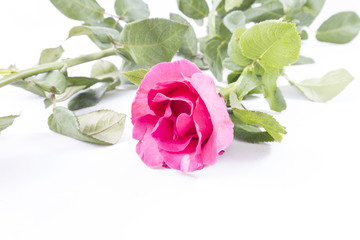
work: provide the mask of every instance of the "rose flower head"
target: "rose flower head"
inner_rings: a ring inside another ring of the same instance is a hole
[[[133,137],[139,141],[136,147],[137,153],[145,164],[152,167],[162,166],[188,172],[201,169],[206,165],[213,165],[217,160],[217,156],[222,153],[224,149],[230,145],[233,139],[233,124],[229,116],[224,100],[217,94],[215,84],[211,77],[201,72],[196,65],[186,60],[172,62],[160,63],[152,67],[141,82],[132,106]]]

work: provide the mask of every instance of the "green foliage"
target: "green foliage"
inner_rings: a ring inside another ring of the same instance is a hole
[[[22,88],[30,92],[40,96],[42,97],[46,97],[45,91],[37,85],[35,84],[34,80],[38,80],[34,77],[30,78],[25,79],[27,80],[20,80],[13,83],[11,84],[14,86]]]
[[[177,0],[178,7],[183,14],[184,14],[188,17],[194,19],[203,19],[203,18],[208,16],[209,12],[209,9],[207,4],[205,0]]]
[[[112,63],[108,61],[104,60],[100,60],[96,62],[95,63],[92,68],[91,73],[91,77],[94,78],[105,81],[111,81],[116,80],[119,76],[119,71],[117,67]]]
[[[68,104],[68,108],[73,111],[76,110],[88,107],[93,106],[100,102],[100,101],[103,97],[110,86],[112,84],[108,83],[104,83],[99,86],[95,88],[91,88],[84,91],[75,96],[74,98],[70,100]]]
[[[141,0],[116,0],[115,3],[115,9],[116,13],[119,17],[121,19],[127,22],[131,22],[137,20],[148,18],[150,14],[148,7],[148,5]]]
[[[34,83],[39,87],[45,91],[48,92],[53,92],[57,94],[62,94],[65,90],[67,86],[67,84],[66,77],[61,72],[57,71],[53,71],[49,73],[43,78],[34,80]]]
[[[224,0],[225,4],[224,7],[226,12],[228,12],[233,9],[237,7],[240,7],[242,5],[243,1],[244,0]]]
[[[15,119],[16,118],[20,116],[18,115],[8,115],[10,116],[6,116],[0,117],[0,132],[12,125]]]
[[[232,12],[225,16],[223,20],[224,25],[232,32],[234,32],[236,28],[241,27],[245,27],[245,16],[243,12],[241,11],[232,11]]]
[[[328,19],[321,25],[317,31],[316,36],[317,40],[324,42],[328,42],[342,44],[347,43],[351,41],[356,37],[360,30],[360,20],[358,15],[354,12],[341,12],[332,16]]]
[[[48,121],[49,128],[53,131],[63,135],[68,136],[83,141],[97,144],[108,145],[115,144],[119,140],[122,135],[125,122],[125,115],[108,110],[104,110],[93,112],[76,117],[74,113],[63,107],[57,107],[53,109],[53,114],[50,115]]]
[[[298,60],[294,63],[291,65],[302,65],[309,64],[313,64],[316,62],[311,58],[300,55],[299,56]]]
[[[243,67],[249,65],[252,61],[252,60],[244,56],[241,48],[240,41],[241,36],[243,35],[246,30],[245,28],[236,28],[231,38],[229,43],[228,54],[231,61],[238,65]]]
[[[338,69],[340,70],[331,71],[321,78],[319,78],[304,80],[299,83],[289,82],[295,86],[309,99],[316,102],[325,102],[333,98],[337,95],[353,80],[353,76],[348,73],[345,69]]]
[[[286,132],[283,126],[282,126],[270,115],[262,112],[237,109],[233,109],[233,113],[236,118],[245,123],[251,125],[260,126],[263,128],[272,136],[274,140],[279,142],[282,140],[283,136]]]
[[[250,8],[245,11],[244,12],[246,19],[247,22],[253,22],[258,23],[266,20],[277,19],[282,18],[280,17],[284,16],[283,6],[280,2],[276,1],[269,1],[266,3],[261,5],[261,6],[253,8]]]
[[[131,23],[126,25],[121,34],[120,42],[133,59],[137,65],[148,67],[150,67],[160,62],[170,61],[180,47],[183,42],[183,38],[188,26],[170,20],[162,19],[147,19]]]
[[[180,15],[171,13],[170,15],[170,19],[172,20],[189,26],[184,35],[184,40],[178,52],[186,58],[191,59],[198,53],[198,46],[197,48],[198,43],[196,35],[194,30],[192,26],[182,17]]]
[[[301,41],[294,24],[277,21],[266,21],[255,25],[243,33],[240,39],[240,45],[244,56],[258,63],[265,68],[282,68],[295,62],[298,58],[301,44]]]
[[[217,37],[214,37],[208,41],[205,50],[205,56],[208,63],[211,71],[214,75],[216,79],[221,81],[223,78],[223,62],[227,56],[227,50],[228,42]]]
[[[149,70],[142,69],[139,69],[135,70],[127,72],[123,72],[122,74],[127,77],[129,81],[136,85],[140,85],[141,83],[141,82],[148,71]]]
[[[83,21],[88,23],[92,23],[94,22],[103,20],[104,10],[95,0],[50,0],[54,6],[66,16],[72,19],[77,20]]]
[[[63,46],[58,46],[60,47],[53,48],[49,48],[42,51],[40,57],[39,64],[43,64],[57,61],[61,56],[64,51],[65,50],[61,47]]]

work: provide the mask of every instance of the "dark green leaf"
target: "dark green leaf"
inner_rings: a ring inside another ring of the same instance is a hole
[[[332,16],[328,19],[321,25],[317,31],[316,36],[317,40],[324,42],[328,42],[342,44],[347,43],[351,41],[356,37],[360,30],[360,20],[358,15],[354,12],[341,12]]]
[[[207,4],[205,0],[177,0],[177,3],[180,10],[182,12],[187,16],[194,19],[203,19],[203,18],[208,16],[209,12],[209,9]]]
[[[60,46],[56,48],[50,48],[43,50],[40,57],[39,64],[43,64],[57,61],[61,56],[64,51],[65,50],[61,47],[63,46]]]
[[[180,15],[171,13],[170,15],[170,19],[177,22],[190,26],[187,30],[184,35],[184,40],[179,50],[180,54],[187,58],[191,58],[195,56],[196,55],[198,51],[197,46],[197,38],[194,30],[190,24],[183,18]]]
[[[231,119],[234,124],[234,137],[240,140],[241,140],[252,143],[270,142],[274,142],[274,138],[268,133],[269,132],[263,131],[258,127],[251,125],[245,123],[236,118],[233,114],[229,114]]]
[[[129,81],[136,85],[140,85],[141,82],[148,71],[149,70],[141,69],[137,69],[132,71],[121,73],[127,77]]]
[[[121,19],[127,22],[131,22],[137,20],[148,18],[150,14],[148,7],[148,5],[141,0],[116,0],[115,3],[115,10],[120,19]]]
[[[74,113],[63,107],[57,107],[53,109],[53,114],[50,115],[48,121],[49,128],[53,131],[63,135],[71,137],[78,140],[105,145],[115,144],[122,135],[125,121],[125,115],[117,113],[112,111],[106,110],[97,111],[82,115],[77,118]]]
[[[106,78],[103,80],[95,78],[81,77],[67,77],[66,79],[68,83],[68,86],[84,86],[84,88],[86,88],[90,87],[95,84],[99,82],[112,82],[113,80],[114,79]]]
[[[68,108],[73,111],[76,110],[96,105],[102,98],[110,85],[110,83],[104,83],[98,87],[86,90],[77,95],[72,99],[70,101],[68,104]]]
[[[286,132],[283,126],[282,126],[270,115],[262,112],[254,111],[243,110],[237,109],[233,109],[234,116],[241,121],[247,124],[249,124],[263,127],[274,139],[274,140],[279,142],[282,140],[283,136]]]
[[[126,25],[121,34],[120,43],[124,46],[124,50],[128,51],[131,56],[137,65],[150,67],[160,62],[170,61],[182,44],[184,35],[189,26],[182,24],[170,20],[162,19],[147,19],[131,23]]]
[[[0,132],[7,128],[8,127],[12,125],[15,119],[16,118],[20,116],[18,115],[12,115],[8,116],[0,117]]]
[[[97,0],[50,0],[54,6],[66,16],[72,19],[77,20],[84,21],[90,23],[100,21],[103,19],[104,9],[95,1]]]

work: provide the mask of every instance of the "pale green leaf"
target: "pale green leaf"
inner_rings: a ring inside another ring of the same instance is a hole
[[[316,102],[325,102],[331,99],[337,95],[353,80],[353,76],[349,72],[344,69],[338,69],[340,70],[331,71],[321,78],[311,79],[305,80],[299,83],[289,82],[294,85],[309,99]]]
[[[184,40],[179,50],[180,54],[187,58],[192,58],[197,54],[198,50],[197,45],[198,43],[196,35],[194,30],[190,24],[182,17],[180,15],[171,13],[170,15],[170,19],[177,22],[184,24],[189,26],[184,35]]]
[[[46,97],[44,90],[35,84],[34,80],[36,80],[36,78],[32,77],[33,78],[28,78],[25,80],[19,80],[11,84],[14,86],[22,88],[26,90],[42,97]]]
[[[291,21],[297,21],[299,26],[309,26],[314,20],[320,12],[325,2],[325,0],[307,0],[305,4],[300,10],[296,12],[291,16],[286,16],[286,20]]]
[[[266,130],[274,139],[274,140],[279,142],[282,140],[283,136],[286,132],[283,126],[282,126],[270,115],[262,112],[254,111],[243,110],[237,109],[233,109],[234,116],[241,121],[247,124],[255,125],[256,126],[260,126]]]
[[[240,66],[232,61],[229,57],[228,57],[224,59],[223,64],[224,67],[232,71],[240,71],[244,69],[244,67]]]
[[[84,85],[76,85],[78,86],[73,86],[67,87],[63,94],[59,94],[61,95],[56,95],[56,102],[61,102],[66,100],[73,96],[73,95],[86,88],[86,86]]]
[[[291,15],[298,11],[304,6],[307,1],[308,0],[279,0],[283,5],[284,10],[285,14],[290,15]]]
[[[300,38],[296,30],[295,24],[277,21],[266,21],[255,25],[246,31],[240,38],[240,46],[244,56],[258,62],[263,68],[282,68],[293,63],[298,59],[301,43]]]
[[[53,92],[57,94],[62,94],[65,90],[67,86],[67,84],[66,77],[61,72],[57,71],[53,71],[49,73],[43,78],[34,80],[34,83],[39,87],[45,91],[49,92]]]
[[[123,132],[125,117],[123,114],[116,113],[108,110],[104,110],[86,114],[78,117],[76,117],[74,113],[63,107],[55,107],[53,110],[53,114],[50,115],[48,121],[49,128],[53,131],[63,135],[71,137],[75,139],[92,143],[107,145],[115,144],[121,136]]]
[[[193,19],[203,19],[203,18],[208,16],[209,12],[209,9],[207,4],[205,0],[177,0],[178,7],[182,13],[183,12],[187,17],[189,17]]]
[[[129,81],[136,85],[140,85],[141,82],[148,71],[149,70],[141,69],[131,71],[122,73],[120,73],[127,77]]]
[[[115,80],[119,75],[119,71],[117,67],[112,63],[108,61],[104,60],[100,60],[96,62],[95,62],[91,70],[91,77],[94,78],[102,80]]]
[[[243,2],[243,0],[225,0],[225,11],[228,12],[234,8],[239,7],[240,7]]]
[[[79,126],[82,133],[87,135],[95,139],[112,144],[116,144],[122,135],[124,130],[126,115],[109,110],[100,110],[78,116]]]
[[[169,20],[163,19],[146,19],[132,23],[126,25],[121,34],[120,43],[124,46],[124,50],[128,51],[135,63],[141,66],[146,66],[150,67],[160,62],[170,61],[182,44],[184,35],[189,26]]]
[[[41,54],[39,62],[39,64],[43,64],[57,61],[61,56],[64,51],[65,50],[61,47],[63,46],[58,46],[60,47],[53,48],[49,48],[42,51]]]
[[[312,58],[303,56],[301,55],[300,54],[298,60],[294,63],[291,65],[299,65],[310,64],[314,64],[315,62]]]
[[[205,50],[205,54],[206,60],[209,64],[209,67],[211,71],[214,75],[217,80],[221,81],[223,77],[223,67],[222,63],[227,56],[227,52],[228,42],[217,37],[214,37],[208,41]]]
[[[240,101],[251,91],[261,85],[261,83],[258,78],[254,73],[246,71],[244,71],[241,75],[237,81],[237,85],[236,92],[237,96]]]
[[[277,80],[280,73],[277,69],[273,69],[265,71],[261,77],[262,86],[262,90],[265,98],[268,102],[270,106],[271,109],[275,111],[280,112],[286,109],[287,106],[284,98],[282,94],[280,89],[277,86]]]
[[[9,115],[11,116],[6,116],[0,117],[0,132],[7,128],[8,127],[12,125],[15,119],[16,118],[20,116],[18,115]]]
[[[77,20],[84,21],[90,23],[100,21],[103,19],[104,9],[95,1],[97,0],[50,0],[54,6],[66,16],[72,19]]]
[[[243,12],[241,11],[232,11],[232,12],[225,16],[223,20],[224,25],[232,32],[234,32],[236,28],[241,27],[245,27],[245,16]]]
[[[263,4],[260,6],[254,8],[250,8],[245,11],[244,12],[246,19],[247,22],[254,22],[256,23],[272,19],[278,19],[284,16],[283,7],[283,6],[280,2],[276,1],[270,1],[267,3]]]
[[[351,41],[356,37],[360,30],[360,20],[358,15],[354,12],[341,12],[332,16],[328,19],[321,25],[317,31],[316,36],[317,40],[324,42],[328,42],[342,44],[347,43]]]
[[[131,22],[137,20],[148,18],[150,14],[149,10],[148,5],[141,0],[116,0],[115,3],[115,10],[120,19],[121,19],[127,22]]]
[[[236,64],[243,67],[248,65],[253,61],[250,59],[245,57],[241,49],[240,43],[240,39],[242,35],[246,30],[245,28],[236,28],[230,40],[228,49],[227,51],[230,59]]]

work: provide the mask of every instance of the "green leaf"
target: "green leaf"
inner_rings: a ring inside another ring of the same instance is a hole
[[[105,145],[115,144],[122,134],[126,115],[117,113],[112,111],[106,110],[90,113],[80,116],[77,118],[73,112],[63,107],[55,107],[53,110],[53,114],[50,115],[48,121],[49,128],[53,131],[63,135],[71,137],[78,140]]]
[[[243,0],[225,0],[225,11],[228,12],[234,8],[239,7],[240,7],[243,2]]]
[[[123,31],[121,30],[123,29],[118,20],[113,19],[115,18],[109,17],[100,22],[92,23],[92,26],[97,26],[109,28],[117,30],[119,32]],[[117,40],[119,39],[114,39]]]
[[[43,78],[34,80],[34,83],[39,87],[45,91],[49,92],[53,92],[57,94],[62,94],[65,90],[67,86],[67,84],[66,77],[61,72],[57,71],[53,71],[49,73]]]
[[[86,86],[84,85],[80,85],[76,86],[71,86],[66,88],[65,92],[59,95],[56,95],[56,102],[60,102],[64,101],[68,99],[78,92],[86,88]]]
[[[91,73],[91,77],[94,78],[102,80],[115,80],[119,75],[119,71],[117,67],[112,63],[108,61],[104,60],[100,60],[96,62],[95,62],[92,68]]]
[[[11,84],[14,86],[22,88],[26,90],[42,97],[46,97],[46,95],[43,89],[36,85],[34,81],[37,80],[36,78],[32,77],[33,78],[28,78],[25,80],[20,80],[13,83]]]
[[[84,21],[90,23],[100,21],[103,19],[104,9],[94,0],[50,0],[54,6],[66,16],[72,19],[77,20]]]
[[[70,38],[76,36],[87,35],[100,49],[104,49],[112,47],[114,42],[118,42],[118,40],[120,37],[120,33],[119,31],[112,28],[105,27],[99,26],[87,26],[83,25],[85,26],[78,26],[74,27],[70,30],[68,38]]]
[[[269,70],[265,71],[261,78],[262,86],[263,93],[265,98],[268,102],[270,106],[270,108],[274,111],[280,112],[286,109],[287,106],[284,98],[279,88],[277,88],[277,81],[279,74],[279,70],[275,69],[271,69],[273,70]]]
[[[274,140],[279,142],[282,140],[283,136],[286,132],[283,126],[282,126],[270,115],[262,112],[245,110],[235,109],[233,109],[234,116],[241,121],[247,124],[251,124],[256,126],[260,126],[264,128],[274,139]]]
[[[360,20],[358,15],[354,12],[341,12],[332,16],[328,19],[321,25],[317,31],[316,36],[317,40],[324,42],[336,43],[341,44],[347,43],[351,41],[356,37],[360,30]]]
[[[78,116],[78,119],[80,127],[80,131],[85,134],[95,139],[108,143],[113,144],[117,143],[123,134],[126,116],[125,114],[116,113],[116,112],[108,110],[99,110],[82,115]]]
[[[240,39],[246,30],[245,28],[236,28],[231,38],[229,43],[228,54],[230,59],[236,64],[243,67],[248,65],[253,61],[250,59],[245,57],[241,49],[240,43]]]
[[[194,19],[203,19],[203,18],[208,16],[209,12],[209,9],[207,4],[205,0],[177,0],[178,7],[182,13],[183,13],[188,17]]]
[[[120,73],[127,77],[129,81],[136,85],[140,85],[141,82],[148,71],[149,70],[141,69],[131,71],[122,73]]]
[[[12,125],[15,119],[16,118],[20,116],[18,115],[12,115],[8,116],[0,117],[0,132],[7,128],[8,127]]]
[[[63,46],[60,46],[56,48],[50,48],[43,50],[40,57],[39,64],[43,64],[57,61],[61,56],[64,51],[65,50],[61,47]]]
[[[80,93],[70,100],[68,104],[68,108],[73,111],[76,110],[92,106],[95,106],[102,99],[108,88],[112,84],[108,83],[104,83],[98,87],[94,88],[88,89]]]
[[[229,75],[228,73],[227,80],[228,84],[230,84],[237,81],[241,74],[241,71],[235,71],[231,72]],[[221,94],[221,91],[220,92]]]
[[[115,9],[116,13],[119,17],[121,19],[127,22],[131,22],[137,20],[148,18],[150,14],[149,10],[148,5],[141,0],[116,0],[115,3]]]
[[[170,15],[170,19],[172,20],[189,26],[184,35],[184,40],[179,50],[180,54],[187,58],[191,58],[195,56],[197,54],[198,50],[197,45],[198,43],[196,35],[194,30],[190,24],[182,17],[180,15],[171,13]]]
[[[225,16],[223,20],[224,25],[232,32],[234,32],[236,28],[241,27],[245,27],[245,16],[243,12],[241,11],[232,11],[232,12]]]
[[[298,11],[304,6],[307,1],[308,0],[279,0],[283,5],[284,10],[285,14],[290,15],[291,15]]]
[[[297,12],[290,16],[285,16],[286,20],[291,21],[296,21],[298,22],[297,26],[307,26],[311,25],[311,24],[320,12],[325,2],[325,0],[307,0],[304,6]]]
[[[244,12],[247,22],[254,22],[256,23],[272,19],[279,19],[284,16],[283,7],[283,6],[280,2],[276,1],[270,1],[258,7],[252,8],[250,8],[245,11]]]
[[[236,118],[233,114],[229,114],[229,115],[231,119],[234,124],[234,137],[240,140],[241,140],[252,143],[271,142],[275,141],[274,140],[274,139],[268,132],[264,131],[262,131],[259,127],[247,124],[243,122]]]
[[[321,78],[312,79],[304,80],[299,83],[297,83],[290,81],[290,83],[297,87],[307,98],[313,101],[318,102],[325,102],[331,99],[337,95],[353,80],[353,76],[349,72],[344,69],[338,69],[340,70],[331,71]]]
[[[67,83],[68,81],[68,86],[84,86],[84,88],[88,88],[95,84],[99,82],[111,82],[114,80],[110,78],[101,79],[84,77],[66,77]]]
[[[214,75],[217,80],[221,81],[223,77],[223,67],[222,63],[227,56],[227,52],[228,42],[217,37],[214,37],[208,41],[205,50],[205,56],[208,63],[209,63],[209,67],[211,71]]]
[[[311,58],[300,55],[299,56],[298,60],[294,63],[291,65],[302,65],[309,64],[313,64],[316,62]]]
[[[150,67],[160,62],[170,61],[182,44],[184,35],[189,26],[182,24],[170,20],[162,19],[147,19],[131,23],[126,25],[121,34],[120,41],[124,48],[131,56],[134,60],[136,64],[141,66]]]
[[[244,70],[244,71],[239,78],[237,82],[237,86],[236,91],[237,96],[240,101],[251,91],[261,85],[261,83],[257,77],[254,73],[250,72]]]
[[[224,67],[232,71],[241,71],[245,68],[241,66],[240,66],[232,61],[229,57],[228,57],[224,59],[223,64]]]
[[[244,56],[257,62],[264,68],[282,68],[293,63],[298,59],[301,43],[300,38],[296,30],[295,24],[277,21],[266,21],[255,25],[246,31],[240,38],[240,46],[244,55]]]

